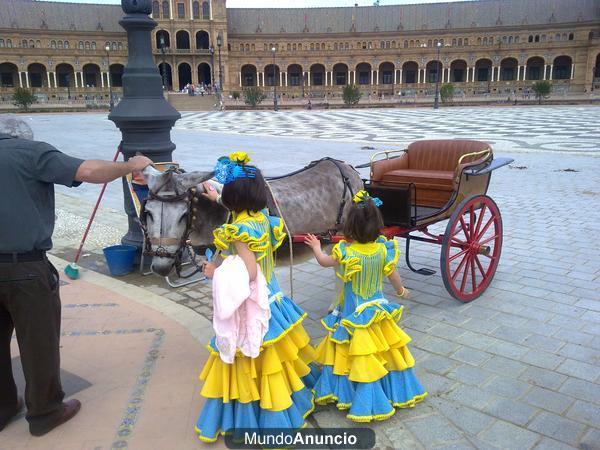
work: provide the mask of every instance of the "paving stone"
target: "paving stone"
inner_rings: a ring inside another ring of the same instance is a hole
[[[494,420],[493,418],[488,415],[464,406],[457,403],[448,401],[441,398],[433,398],[429,402],[451,422],[463,431],[468,435],[473,436],[487,428]]]
[[[594,337],[593,335],[572,330],[561,329],[554,337],[561,340],[571,343],[576,344],[587,346],[591,343]]]
[[[474,366],[467,364],[459,366],[449,372],[447,376],[462,383],[477,386],[484,384],[485,382],[493,376],[493,373]]]
[[[560,414],[564,413],[574,401],[572,397],[542,388],[537,387],[533,387],[521,400],[527,403],[542,408],[546,410]]]
[[[506,326],[501,326],[489,334],[504,341],[513,342],[513,343],[522,344],[531,334],[530,332],[517,330],[519,329]]]
[[[578,361],[574,360],[566,359],[556,370],[558,372],[589,381],[595,381],[600,375],[600,369],[597,365],[593,365]]]
[[[592,348],[576,344],[567,343],[557,353],[561,355],[570,358],[578,360],[583,362],[596,364],[600,363],[600,351]]]
[[[522,344],[530,348],[549,352],[554,353],[560,349],[565,343],[561,340],[549,337],[533,334],[525,339]]]
[[[491,358],[492,356],[491,354],[478,350],[466,347],[462,347],[453,354],[452,353],[451,358],[476,366],[480,366]]]
[[[444,323],[439,323],[433,327],[429,331],[429,333],[437,337],[453,340],[457,337],[465,333],[465,331],[458,327]]]
[[[484,334],[488,334],[497,328],[500,324],[492,320],[483,320],[472,318],[471,319],[462,324],[461,327],[462,328],[475,332]]]
[[[484,334],[472,332],[473,331],[466,331],[465,333],[459,336],[456,336],[453,340],[468,347],[475,348],[480,350],[484,350],[488,348],[492,345],[497,342],[497,340]]]
[[[432,354],[418,364],[421,369],[443,375],[449,374],[448,373],[459,364],[455,361],[443,356]]]
[[[457,385],[443,397],[454,400],[464,405],[472,407],[473,409],[482,410],[485,406],[496,398],[495,396],[473,386],[463,385]]]
[[[529,429],[571,445],[577,444],[578,437],[580,436],[585,428],[585,426],[573,421],[548,412],[544,412],[537,416],[536,416],[528,426]]]
[[[484,410],[487,413],[500,419],[514,423],[518,425],[526,425],[539,410],[522,402],[504,398],[498,398],[489,403]]]
[[[575,447],[566,444],[547,437],[543,437],[537,445],[535,446],[535,450],[573,450]]]
[[[430,447],[442,445],[452,441],[458,441],[462,439],[462,434],[446,419],[438,415],[432,415],[411,420],[406,420],[404,423],[407,427],[425,447]]]
[[[517,344],[501,341],[496,343],[489,347],[488,352],[503,356],[508,358],[519,359],[523,356],[528,352],[528,348]]]
[[[502,448],[509,449],[527,449],[533,447],[539,439],[538,435],[522,428],[502,421],[498,421],[492,425],[489,429],[481,434],[480,438]]]
[[[457,350],[460,346],[457,344],[447,340],[434,337],[435,336],[430,336],[419,343],[419,347],[430,352],[443,355],[449,355]]]
[[[548,369],[554,369],[560,365],[566,358],[559,356],[546,352],[533,349],[526,354],[521,358],[521,361],[543,368]]]
[[[381,428],[381,432],[376,432],[377,439],[381,439],[381,435],[384,435],[391,444],[391,448],[401,450],[419,450],[424,448],[411,431],[410,432],[405,424],[401,423],[392,422],[393,417],[387,421],[390,423],[384,423]],[[335,428],[340,425],[334,425]],[[381,447],[387,449],[390,447]]]
[[[598,444],[600,441],[600,430],[596,429],[590,429],[583,437],[580,442],[579,448],[582,450],[598,450],[599,447]]]
[[[440,447],[436,447],[436,450],[464,450],[475,449],[476,447],[472,445],[472,444],[465,440],[466,441],[461,441],[453,444],[445,445]]]
[[[574,378],[568,378],[559,390],[562,393],[570,395],[579,399],[600,404],[600,389],[598,389],[598,385],[590,382]]]
[[[583,422],[595,427],[600,428],[600,406],[589,403],[583,401],[577,400],[569,410],[566,415],[570,418],[579,422]]]
[[[548,370],[536,367],[529,367],[519,378],[522,380],[534,385],[539,386],[553,390],[557,390],[566,380],[567,376]]]
[[[520,362],[500,356],[494,356],[482,366],[485,369],[493,371],[499,373],[503,375],[508,375],[516,377],[528,367],[526,365]]]
[[[531,385],[525,382],[513,378],[498,376],[496,376],[482,387],[485,390],[504,397],[513,398],[519,398],[531,388]]]

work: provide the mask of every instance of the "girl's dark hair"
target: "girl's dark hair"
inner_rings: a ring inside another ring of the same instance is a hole
[[[238,178],[231,182],[224,185],[221,198],[224,205],[230,210],[236,212],[241,212],[245,210],[253,212],[260,211],[267,207],[267,201],[268,197],[266,183],[259,169],[253,166],[245,165],[245,169],[255,169],[255,177],[251,178],[250,177]]]
[[[358,204],[353,203],[350,209],[345,222],[343,232],[346,238],[362,243],[369,243],[374,241],[380,236],[382,228],[384,227],[383,218],[380,211],[373,201],[371,199]]]

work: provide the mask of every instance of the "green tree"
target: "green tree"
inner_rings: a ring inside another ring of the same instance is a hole
[[[542,100],[549,98],[552,90],[552,85],[550,81],[538,81],[532,85],[532,89],[534,92],[539,104],[541,104]]]
[[[344,103],[350,106],[358,104],[362,94],[357,86],[353,85],[346,85],[343,89],[343,99]]]
[[[454,86],[451,84],[443,84],[440,89],[440,96],[442,103],[445,103],[450,102],[453,100],[454,92]]]
[[[231,95],[232,95],[232,98],[236,101],[240,99],[241,95],[239,91],[233,91]]]
[[[245,103],[253,107],[255,107],[263,101],[267,97],[259,87],[250,87],[244,90],[244,97]]]
[[[29,106],[37,101],[36,97],[33,94],[30,90],[23,88],[16,88],[12,98],[14,105],[26,111],[28,110]]]

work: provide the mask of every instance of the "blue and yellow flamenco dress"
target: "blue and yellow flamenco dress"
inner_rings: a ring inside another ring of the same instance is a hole
[[[221,361],[214,337],[207,347],[210,353],[209,357],[199,377],[204,383],[200,394],[207,399],[196,424],[196,432],[202,441],[215,442],[219,435],[242,429],[254,429],[277,428],[298,429],[305,426],[305,419],[314,410],[314,395],[313,388],[318,375],[314,362],[316,355],[315,350],[309,343],[310,339],[301,322],[307,314],[281,291],[274,273],[275,262],[274,252],[282,243],[285,237],[283,222],[280,218],[269,216],[267,210],[260,212],[234,214],[232,223],[223,225],[214,231],[214,244],[227,255],[234,252],[232,241],[244,242],[254,254],[268,284],[271,315],[259,356],[253,359],[237,352],[232,365]]]
[[[382,235],[375,242],[364,244],[342,241],[334,246],[332,256],[338,264],[336,271],[343,284],[336,308],[321,321],[328,333],[317,347],[317,360],[322,366],[322,371],[315,386],[316,403],[320,404],[335,403],[340,410],[348,410],[347,418],[357,422],[369,422],[373,420],[384,420],[393,415],[396,407],[403,408],[413,406],[427,395],[412,370],[415,362],[407,346],[411,339],[397,324],[404,308],[388,301],[382,293],[383,279],[395,270],[399,254],[396,240],[386,240]]]

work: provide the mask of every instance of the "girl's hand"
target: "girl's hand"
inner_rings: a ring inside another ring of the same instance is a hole
[[[304,243],[308,246],[314,251],[322,250],[321,249],[321,243],[320,241],[315,235],[311,234],[307,234],[304,240]]]
[[[203,272],[206,277],[211,279],[214,277],[214,273],[217,267],[215,263],[211,262],[205,262],[202,267]]]
[[[217,191],[214,186],[213,186],[207,181],[206,181],[202,183],[203,189],[204,187],[205,192],[201,193],[202,196],[214,202],[216,202],[219,197],[219,193]]]

